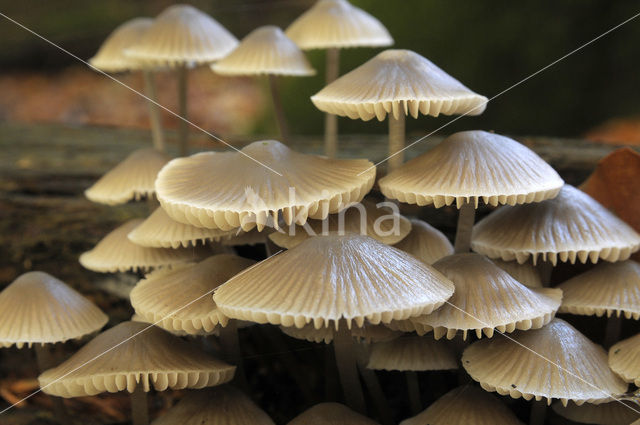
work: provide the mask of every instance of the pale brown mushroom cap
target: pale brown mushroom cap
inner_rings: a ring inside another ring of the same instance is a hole
[[[35,271],[22,274],[0,293],[0,346],[7,347],[14,345],[21,349],[24,345],[55,343],[79,338],[97,331],[107,323],[108,318],[97,306],[60,280],[44,272]]]
[[[113,73],[127,71],[136,70],[144,68],[143,64],[124,54],[124,50],[136,43],[149,28],[154,21],[150,18],[141,18],[132,19],[118,26],[107,38],[102,44],[96,54],[88,60],[90,64],[101,71]]]
[[[150,425],[275,425],[270,417],[248,397],[239,390],[229,385],[190,392],[166,413],[154,420]]]
[[[628,425],[632,422],[640,417],[640,413],[636,412],[639,410],[637,405],[629,402],[612,401],[607,403],[595,404],[585,403],[579,406],[571,402],[566,406],[557,402],[552,405],[552,409],[559,415],[574,422],[587,424],[610,425]]]
[[[85,195],[90,201],[110,205],[116,205],[150,196],[155,193],[155,182],[158,172],[170,160],[167,155],[154,149],[137,149],[123,161],[104,175],[95,183],[85,191]]]
[[[182,247],[197,246],[199,241],[203,245],[208,241],[218,241],[236,236],[237,230],[231,230],[225,231],[217,229],[209,229],[178,222],[171,219],[163,209],[159,207],[139,225],[127,235],[130,241],[141,246],[151,248],[172,248],[176,249]]]
[[[389,112],[396,118],[403,114],[417,118],[419,114],[435,116],[458,114],[477,115],[482,113],[486,106],[487,98],[473,92],[427,59],[414,52],[407,50],[386,50],[359,67],[340,77],[310,98],[315,106],[323,112],[367,121],[375,117],[382,122]]]
[[[266,243],[266,238],[274,230],[270,228],[266,228],[259,232],[256,228],[254,228],[246,232],[241,230],[242,229],[232,230],[233,234],[230,238],[222,240],[221,243],[224,246],[234,246],[247,245],[254,246],[252,245],[262,244]]]
[[[379,47],[393,45],[393,40],[389,33],[380,21],[363,10],[352,5],[347,0],[319,0],[312,7],[297,18],[286,30],[286,35],[304,50],[313,49],[360,47]]]
[[[311,238],[292,249],[272,257],[256,265],[252,269],[233,278],[216,290],[213,296],[219,309],[228,317],[262,323],[300,327],[312,322],[316,328],[334,324],[337,330],[339,320],[345,319],[350,329],[352,320],[361,328],[367,319],[372,324],[386,323],[428,313],[441,305],[453,292],[453,284],[436,270],[403,252],[366,236],[349,234],[344,236],[334,235]]]
[[[448,256],[434,263],[433,267],[449,278],[455,284],[455,292],[445,305],[428,315],[410,318],[421,334],[433,330],[435,339],[445,336],[451,340],[460,329],[465,340],[469,331],[475,331],[477,337],[481,338],[483,334],[489,338],[493,337],[495,329],[501,333],[540,328],[553,319],[562,299],[562,291],[555,288],[528,288],[517,281],[509,274],[497,266],[489,259],[478,254],[468,253]]]
[[[613,371],[627,382],[633,382],[636,386],[640,386],[640,334],[630,337],[615,344],[609,349],[608,358],[608,363]]]
[[[377,204],[366,199],[361,202],[353,205],[335,214],[330,215],[324,220],[308,220],[304,226],[298,226],[291,229],[285,228],[270,234],[269,238],[279,247],[290,249],[313,236],[320,235],[325,235],[330,232],[355,233],[369,236],[385,244],[393,245],[404,239],[411,232],[411,223],[407,218],[395,213],[383,203]]]
[[[432,338],[420,337],[413,335],[408,335],[388,341],[375,343],[371,345],[369,360],[366,368],[377,370],[416,371],[430,371],[458,369],[458,359],[454,353],[453,348],[447,341],[436,341]]]
[[[628,319],[632,317],[637,321],[640,317],[640,264],[631,260],[621,262],[597,264],[593,269],[572,278],[557,287],[563,290],[564,295],[562,305],[558,311],[581,315],[595,315],[600,317],[606,314],[608,318],[615,313],[619,317],[621,313]]]
[[[543,201],[556,196],[564,183],[556,171],[530,149],[510,138],[496,134],[478,130],[455,133],[445,139],[433,149],[411,160],[379,180],[381,192],[387,197],[411,204],[424,205],[432,204],[437,208],[454,203],[459,208],[466,203],[473,203],[477,209],[480,200],[489,205],[507,204],[511,205]]]
[[[453,254],[454,250],[451,243],[444,234],[429,224],[421,220],[415,219],[411,219],[411,230],[408,235],[393,246],[414,256],[426,264],[432,264],[445,256]]]
[[[464,352],[462,358],[463,366],[472,378],[480,383],[483,389],[516,398],[522,397],[527,400],[534,398],[537,400],[546,399],[550,405],[552,399],[560,399],[565,406],[570,399],[579,405],[585,402],[601,402],[612,396],[624,393],[628,386],[608,368],[606,350],[591,341],[565,321],[556,318],[540,329],[514,333],[510,338],[495,338],[478,341],[470,345]]]
[[[221,313],[212,299],[213,290],[233,276],[255,263],[255,261],[229,254],[220,254],[208,258],[198,263],[179,266],[167,271],[163,270],[149,274],[135,286],[130,295],[131,303],[136,312],[144,320],[171,332],[182,331],[192,335],[201,335],[213,333],[218,323],[225,327],[229,319]]]
[[[260,232],[273,219],[272,227],[277,225],[278,213],[282,212],[286,224],[304,224],[308,218],[323,218],[363,199],[374,183],[376,169],[370,161],[335,159],[298,153],[279,142],[271,140],[255,142],[243,148],[241,152],[203,153],[184,158],[174,159],[161,170],[156,181],[157,196],[162,206],[172,219],[197,226],[227,230],[240,227],[247,232],[256,226]]]
[[[191,6],[181,4],[170,6],[154,19],[153,24],[137,43],[126,50],[125,54],[131,57],[148,63],[166,66],[190,65],[196,65],[213,62],[229,54],[237,45],[238,41],[234,36],[215,20],[205,13]]]
[[[575,263],[576,259],[585,264],[589,260],[594,263],[600,259],[612,262],[626,260],[634,252],[640,249],[640,235],[628,225],[611,213],[591,197],[572,186],[565,185],[556,198],[537,203],[512,206],[503,206],[478,222],[474,227],[471,246],[473,250],[493,258],[501,258],[506,261],[516,260],[522,264],[532,256],[535,265],[539,257],[556,265],[557,261]]]
[[[493,259],[492,261],[499,267],[513,277],[518,282],[530,288],[542,288],[543,286],[539,269],[529,262],[523,263],[521,264],[516,261],[506,261],[499,259]],[[563,292],[563,302],[565,298],[565,294]]]
[[[58,366],[42,373],[38,378],[42,391],[48,394],[67,398],[90,395],[106,392],[133,391],[140,384],[147,393],[152,387],[158,391],[163,391],[169,388],[174,389],[199,388],[218,385],[230,381],[233,377],[236,368],[197,350],[194,346],[159,328],[138,322],[124,322],[97,336],[67,360]]]
[[[163,248],[149,248],[136,245],[126,236],[144,221],[140,219],[134,219],[126,222],[101,239],[94,248],[82,254],[79,259],[82,266],[93,271],[106,273],[143,270],[144,271],[154,268],[170,266],[201,259],[205,251],[195,248],[181,248],[177,249]]]
[[[317,329],[312,324],[308,324],[300,328],[293,326],[288,327],[282,326],[280,327],[283,333],[293,338],[304,340],[311,342],[328,344],[333,341],[335,334],[335,330],[330,327],[324,327]],[[366,322],[363,327],[352,327],[350,331],[353,338],[360,341],[373,342],[389,341],[398,337],[402,333],[394,331],[387,327],[382,325],[373,325]]]
[[[378,425],[376,422],[358,413],[339,403],[320,403],[308,409],[289,422],[288,425]]]
[[[254,75],[310,76],[315,74],[315,70],[311,66],[304,54],[295,43],[284,34],[281,29],[275,26],[264,26],[254,30],[246,36],[234,50],[224,58],[212,65],[211,69],[218,74],[231,76]]]
[[[500,401],[495,396],[470,385],[466,385],[452,390],[437,400],[421,413],[411,418],[405,419],[399,425],[451,425],[455,424],[474,425],[523,425],[511,410]]]

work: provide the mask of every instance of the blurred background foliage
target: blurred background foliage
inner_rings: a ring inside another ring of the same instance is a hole
[[[395,40],[394,48],[412,49],[428,58],[476,92],[492,97],[640,11],[638,1],[570,0],[552,2],[495,0],[491,1],[353,0],[355,4],[379,18],[388,28]],[[442,131],[445,135],[461,129],[480,128],[508,134],[527,134],[565,136],[580,136],[614,118],[640,115],[640,21],[639,17],[493,100],[481,117],[464,117]],[[89,1],[77,0],[57,0],[53,2],[11,2],[2,0],[2,12],[84,59],[91,57],[105,38],[118,24],[136,16],[154,16],[173,3],[165,0],[134,1],[128,0]],[[78,65],[76,61],[6,20],[0,20],[0,70],[13,77],[2,92],[17,84],[17,78],[24,73],[44,73],[47,79]],[[310,0],[201,0],[189,2],[213,16],[239,38],[260,25],[275,24],[284,28],[314,2]],[[322,114],[311,104],[309,97],[324,86],[324,51],[309,51],[308,55],[319,75],[308,78],[288,78],[281,80],[286,111],[295,134],[321,134],[323,125]],[[237,115],[237,119],[251,121],[225,127],[223,119],[202,121],[214,131],[258,134],[275,133],[264,84],[245,79],[240,84],[248,84],[257,90],[242,88],[238,91],[248,112]],[[349,71],[378,53],[380,49],[356,48],[341,51],[341,73]],[[407,122],[409,132],[417,136],[437,129],[452,118],[421,117]],[[387,123],[353,121],[345,118],[340,120],[341,133],[385,132]],[[195,116],[222,115],[235,104],[230,99],[211,106],[201,105]],[[21,101],[22,94],[14,95],[9,103],[1,102],[0,119],[12,119],[11,108]],[[219,84],[212,79],[197,79],[191,92],[209,93],[209,85]],[[113,85],[108,92],[99,92],[102,99],[127,90]],[[233,84],[222,84],[229,90],[234,90]],[[92,73],[88,68],[71,75],[81,72]]]

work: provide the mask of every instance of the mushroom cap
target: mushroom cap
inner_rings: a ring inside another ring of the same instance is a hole
[[[564,185],[557,197],[537,203],[501,207],[480,221],[473,228],[472,249],[491,258],[501,258],[506,261],[516,260],[522,264],[531,256],[535,265],[538,257],[555,265],[558,261],[575,263],[577,257],[582,264],[590,260],[594,263],[600,259],[612,262],[626,260],[634,252],[640,249],[640,235],[628,225],[614,215],[586,194],[570,185]]]
[[[125,54],[133,58],[152,64],[165,66],[196,65],[213,62],[229,54],[238,45],[238,40],[212,17],[190,5],[178,4],[169,7],[156,17],[152,25],[137,43],[126,49]]]
[[[339,403],[320,403],[308,409],[289,422],[288,425],[378,425],[376,422],[358,413]]]
[[[407,50],[386,50],[352,71],[340,77],[310,98],[315,106],[323,112],[367,121],[375,117],[381,121],[391,112],[396,119],[402,114],[410,114],[416,119],[419,114],[435,116],[459,114],[478,115],[483,112],[488,101],[486,97],[476,94],[427,59],[414,52]]]
[[[354,204],[336,214],[329,215],[325,220],[308,220],[304,226],[295,227],[272,233],[268,236],[276,245],[283,248],[290,249],[313,236],[320,235],[325,235],[329,232],[356,233],[369,236],[383,243],[391,245],[395,244],[407,236],[411,230],[411,222],[407,219],[386,206],[389,203],[383,202],[378,204],[364,199],[361,203]]]
[[[462,424],[469,425],[523,425],[511,410],[507,407],[495,396],[470,385],[466,385],[453,389],[430,405],[427,409],[415,416],[402,421],[399,425],[421,425],[425,424],[434,425]]]
[[[599,263],[593,269],[572,278],[558,286],[563,292],[564,297],[559,311],[567,313],[582,315],[594,315],[601,317],[606,313],[609,318],[614,313],[619,317],[622,312],[627,319],[632,317],[637,321],[640,317],[640,263],[630,260],[614,263]]]
[[[266,239],[273,229],[263,229],[263,231],[259,231],[255,228],[246,232],[239,229],[233,230],[233,235],[229,238],[221,241],[222,246],[235,246],[248,245],[253,246],[258,244],[262,244],[266,243]]]
[[[372,324],[385,323],[431,312],[453,294],[453,284],[436,270],[405,253],[368,237],[355,234],[339,235],[332,234],[327,236],[310,238],[296,247],[261,262],[248,271],[232,278],[214,292],[214,299],[219,308],[228,317],[262,323],[301,327],[313,321],[315,328],[330,326],[333,321],[337,330],[339,320],[345,319],[349,329],[353,320],[358,327],[363,327],[366,318]]]
[[[25,345],[63,342],[72,339],[76,339],[99,330],[107,323],[108,318],[97,306],[60,280],[44,272],[35,271],[23,274],[6,287],[0,294],[0,346],[7,347],[14,345],[21,349]]]
[[[272,75],[295,76],[307,76],[314,75],[315,71],[311,66],[304,54],[295,43],[291,40],[276,26],[269,25],[258,28],[249,33],[231,53],[211,66],[212,71],[222,75]]]
[[[136,43],[149,28],[153,22],[152,18],[141,17],[132,19],[118,26],[107,38],[102,44],[96,54],[88,60],[91,65],[100,70],[106,72],[120,72],[136,70],[143,68],[143,64],[124,54],[124,50]]]
[[[176,265],[201,258],[203,252],[192,248],[181,248],[177,249],[163,248],[149,248],[136,245],[128,239],[127,235],[144,221],[141,219],[134,219],[126,222],[101,239],[94,248],[82,254],[79,259],[82,266],[93,271],[106,273],[143,270],[144,271],[153,268]]]
[[[201,335],[213,333],[218,323],[225,327],[229,319],[221,313],[212,299],[213,290],[233,276],[255,263],[255,261],[229,254],[220,254],[208,258],[198,263],[179,266],[168,271],[162,270],[149,274],[135,286],[130,295],[131,303],[136,312],[144,320],[171,332],[182,331],[192,335]]]
[[[150,425],[248,425],[275,425],[270,417],[248,397],[239,390],[229,385],[225,385],[217,387],[190,392],[165,414],[153,421]]]
[[[459,208],[465,203],[473,203],[477,209],[480,199],[490,205],[507,204],[511,205],[543,201],[556,196],[564,183],[556,171],[530,149],[510,138],[496,134],[478,130],[455,133],[445,139],[433,149],[411,160],[379,180],[380,189],[385,196],[408,204],[427,205],[433,204],[437,208],[454,203]]]
[[[376,169],[369,160],[344,160],[297,153],[278,141],[255,141],[238,152],[208,152],[170,161],[160,172],[156,181],[157,197],[171,219],[201,227],[228,230],[239,227],[246,231],[256,227],[261,231],[273,218],[273,227],[277,226],[278,214],[281,210],[285,221],[289,226],[293,222],[302,225],[310,218],[324,218],[330,213],[335,213],[354,202],[359,202],[370,191],[375,179]]]
[[[312,324],[308,324],[300,328],[293,326],[289,327],[281,326],[282,332],[293,338],[304,340],[311,342],[328,344],[333,341],[335,333],[334,329],[329,327],[324,327],[317,329]],[[389,341],[398,337],[400,333],[392,330],[386,326],[380,325],[373,325],[366,322],[363,327],[351,327],[351,334],[354,339],[367,342],[372,342]]]
[[[480,383],[483,389],[516,398],[522,397],[527,400],[534,398],[538,401],[546,397],[548,404],[554,399],[560,399],[565,406],[568,400],[572,400],[579,405],[585,402],[599,402],[626,391],[627,385],[607,367],[607,354],[602,347],[594,343],[565,321],[556,318],[540,329],[514,333],[511,338],[495,338],[478,341],[470,345],[464,352],[462,358],[463,366],[472,378]]]
[[[237,230],[231,230],[225,231],[217,229],[209,229],[178,222],[171,219],[163,209],[159,207],[147,218],[138,226],[127,235],[130,241],[140,246],[152,248],[172,248],[176,249],[182,247],[197,246],[199,240],[203,246],[208,241],[218,241],[236,236]]]
[[[130,154],[127,158],[105,174],[101,178],[85,191],[85,197],[94,202],[110,205],[122,204],[134,199],[139,201],[142,197],[154,195],[155,190],[154,185],[158,172],[170,160],[167,155],[154,149],[138,149]]]
[[[609,349],[608,358],[608,364],[613,371],[627,382],[633,382],[636,386],[640,386],[640,333],[627,339],[621,341],[615,344]]]
[[[494,264],[495,264],[514,278],[518,282],[530,288],[542,288],[543,286],[541,276],[539,270],[529,262],[523,263],[521,264],[516,261],[506,261],[499,259],[493,259]],[[567,295],[563,293],[563,303]]]
[[[562,404],[557,402],[552,405],[553,411],[562,417],[578,423],[605,425],[628,425],[635,420],[640,418],[640,413],[637,412],[638,406],[629,402],[613,401],[607,403],[595,404],[586,403],[579,406],[574,403],[570,403],[566,406],[562,406]]]
[[[201,388],[218,385],[230,381],[233,377],[236,368],[204,353],[185,341],[159,328],[141,322],[124,322],[100,334],[60,365],[44,372],[38,378],[42,391],[48,394],[67,398],[97,394],[104,392],[133,391],[140,384],[147,393],[151,387],[158,391],[169,389]]]
[[[486,257],[476,254],[468,253],[448,256],[434,263],[433,267],[445,275],[454,283],[455,292],[445,305],[428,315],[411,318],[420,334],[433,330],[436,340],[446,335],[447,339],[453,339],[459,329],[463,332],[463,339],[467,338],[467,332],[475,330],[476,336],[481,339],[483,333],[489,338],[493,337],[495,328],[501,333],[540,328],[547,324],[554,316],[561,303],[563,291],[553,288],[528,288],[520,283]]]
[[[393,40],[389,33],[380,21],[363,10],[352,5],[346,0],[319,0],[309,9],[292,22],[286,30],[286,35],[296,43],[302,50],[315,49],[359,47],[379,47],[393,45]]]
[[[458,369],[458,359],[449,343],[445,341],[436,341],[431,338],[421,337],[410,335],[391,340],[372,344],[367,368],[376,370],[417,371],[429,371]]]
[[[454,249],[451,243],[444,234],[429,224],[419,219],[410,219],[411,225],[411,230],[408,235],[399,242],[393,245],[394,247],[406,252],[417,258],[426,264],[432,264],[445,256],[453,254]]]

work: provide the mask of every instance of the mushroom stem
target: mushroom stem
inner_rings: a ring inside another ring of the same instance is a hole
[[[35,352],[37,365],[40,373],[41,373],[50,368],[57,366],[57,362],[49,347],[42,344],[34,344],[34,350]],[[50,395],[54,414],[54,416],[59,423],[66,424],[72,424],[73,422],[70,417],[62,398]]]
[[[333,340],[337,366],[340,380],[346,402],[349,407],[360,413],[365,414],[365,400],[358,374],[357,367],[357,357],[353,345],[352,336],[344,320],[341,320]]]
[[[337,151],[337,142],[338,124],[337,115],[325,113],[325,155],[331,158],[335,158]],[[326,83],[327,85],[336,80],[339,74],[339,48],[329,48],[326,52]]]
[[[188,152],[188,106],[187,102],[188,80],[188,70],[186,64],[182,64],[177,68],[178,84],[179,114],[181,118],[179,124],[178,134],[179,142],[179,148],[180,156],[186,156]]]
[[[475,207],[473,203],[466,201],[461,207],[459,211],[454,247],[454,251],[456,254],[469,252],[471,244],[472,232],[475,219]]]
[[[607,319],[604,341],[604,347],[608,349],[620,339],[622,319],[618,311],[618,315],[614,314]]]
[[[405,115],[401,110],[396,118],[392,112],[388,114],[389,128],[389,147],[388,172],[391,172],[401,166],[404,161],[404,154],[403,150],[405,145]]]
[[[377,376],[374,371],[366,367],[367,355],[367,350],[363,343],[354,344],[357,351],[358,359],[357,363],[358,369],[367,388],[369,393],[372,398],[379,416],[379,422],[383,425],[391,425],[394,423],[391,411],[387,400],[378,380]]]
[[[289,131],[282,104],[280,96],[277,78],[275,75],[269,75],[268,77],[269,83],[272,99],[274,111],[279,129],[281,140],[283,143],[288,144],[289,142]]]
[[[529,425],[544,425],[546,416],[547,408],[547,404],[543,399],[538,401],[533,401],[531,405]]]
[[[414,416],[422,411],[422,406],[420,394],[419,384],[417,374],[415,371],[406,371],[405,374],[411,410]]]
[[[553,264],[549,261],[541,260],[536,267],[540,276],[542,286],[546,287],[550,287],[551,276],[553,269]]]
[[[236,364],[235,381],[241,389],[247,389],[248,385],[244,371],[241,354],[237,324],[237,320],[233,319],[229,319],[227,326],[221,328],[219,339],[221,344],[225,360],[234,365]]]
[[[142,385],[138,384],[130,395],[131,406],[132,416],[132,425],[148,425],[149,421],[148,408],[148,404],[147,395]]]
[[[166,148],[161,123],[161,117],[159,107],[153,102],[157,102],[157,94],[155,81],[153,73],[145,69],[143,73],[145,92],[151,101],[147,101],[149,113],[152,135],[152,140],[154,148],[159,151],[165,152]]]

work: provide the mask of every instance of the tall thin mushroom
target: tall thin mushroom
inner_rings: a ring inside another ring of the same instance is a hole
[[[367,121],[375,117],[382,122],[388,115],[389,123],[389,157],[388,172],[397,169],[403,162],[405,139],[405,116],[411,114],[415,119],[420,114],[433,116],[458,114],[475,115],[481,114],[486,106],[487,98],[473,92],[427,59],[414,52],[407,50],[386,50],[357,68],[339,78],[311,97],[312,101],[317,108],[325,112]]]
[[[381,47],[393,45],[393,40],[388,31],[380,21],[363,10],[352,5],[346,0],[319,0],[310,8],[289,25],[285,33],[291,39],[303,50],[320,49],[326,49],[326,85],[332,83],[339,75],[340,49],[358,47]],[[331,158],[335,158],[337,151],[337,136],[338,130],[337,115],[325,113],[325,155]]]

